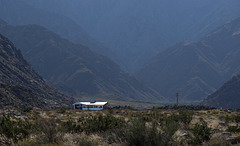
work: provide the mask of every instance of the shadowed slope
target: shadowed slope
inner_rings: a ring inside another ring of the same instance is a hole
[[[202,103],[203,105],[221,108],[240,108],[240,77],[239,75],[233,77],[220,88],[216,91],[207,97]]]
[[[1,102],[0,107],[8,106],[12,106],[19,107],[23,105],[28,106],[40,107],[44,107],[49,108],[62,105],[69,105],[73,102],[73,98],[67,96],[50,87],[32,68],[24,59],[21,54],[8,39],[0,35],[0,92],[0,97]]]
[[[21,49],[25,58],[30,62],[39,74],[56,85],[60,89],[73,95],[79,96],[101,98],[105,98],[121,100],[158,100],[157,97],[161,97],[157,92],[149,88],[134,78],[122,72],[119,66],[105,56],[100,55],[81,45],[78,45],[62,38],[56,34],[44,28],[37,25],[18,26],[14,27],[9,25],[5,25],[3,24],[0,31],[11,39],[15,43],[17,47]]]
[[[215,31],[206,36],[199,41],[194,43],[179,43],[156,56],[144,66],[141,70],[136,73],[138,77],[146,82],[164,96],[169,97],[174,97],[176,92],[180,92],[181,99],[186,100],[200,100],[207,96],[218,88],[229,78],[240,71],[240,18],[239,18],[221,27]]]

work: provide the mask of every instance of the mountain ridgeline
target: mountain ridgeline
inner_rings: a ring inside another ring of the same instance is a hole
[[[240,106],[239,104],[240,102],[240,75],[238,75],[233,77],[220,88],[216,91],[207,97],[202,103],[203,105],[215,107],[222,108],[238,108],[239,110]]]
[[[142,69],[137,72],[136,75],[150,85],[165,97],[171,98],[175,97],[175,93],[179,92],[181,96],[180,97],[181,100],[188,101],[200,100],[204,98],[213,92],[218,88],[232,76],[240,72],[240,17],[226,24],[212,32],[207,35],[197,42],[192,43],[186,42],[177,44],[165,50],[164,52],[160,53],[142,67]]]
[[[24,2],[34,7],[48,11],[54,12],[69,17],[80,25],[92,36],[99,41],[102,42],[114,51],[119,57],[124,64],[127,71],[132,72],[140,68],[141,66],[158,53],[178,42],[183,41],[195,41],[224,24],[240,16],[240,0],[90,0],[86,1],[78,0],[71,0],[71,2],[64,0],[24,0]],[[116,61],[120,62],[114,58]]]
[[[46,108],[57,107],[66,105],[70,105],[74,100],[73,98],[65,95],[56,90],[51,87],[35,72],[27,61],[24,60],[20,51],[16,49],[12,42],[11,42],[6,38],[0,34],[0,69],[1,67],[0,74],[0,107],[2,108],[11,106],[12,107],[23,107],[21,106],[31,107]]]
[[[26,3],[22,0],[0,0],[0,19],[2,19],[6,21],[10,24],[16,26],[14,25],[18,25],[37,24],[43,26],[56,33],[60,35],[64,38],[72,41],[89,47],[99,53],[100,53],[117,58],[109,49],[102,44],[97,41],[93,38],[78,24],[70,18],[65,16],[65,15],[58,14],[54,12],[51,12],[36,8]]]
[[[49,104],[53,105],[57,98],[61,99],[57,103],[66,101],[69,105],[69,97],[50,87],[40,76],[47,80],[54,86],[67,94],[89,100],[106,99],[129,101],[155,101],[164,100],[175,101],[175,94],[179,93],[180,102],[200,101],[207,97],[203,103],[207,105],[216,99],[225,100],[220,94],[224,94],[222,88],[229,89],[225,85],[217,91],[228,79],[240,73],[240,17],[239,0],[203,0],[199,1],[187,0],[175,0],[171,1],[159,0],[123,0],[119,1],[113,0],[96,0],[86,1],[72,0],[71,2],[64,0],[0,0],[0,33],[9,38],[22,53],[24,58],[31,64],[34,70],[30,66],[21,56],[19,51],[14,49],[20,54],[16,56],[21,62],[10,62],[17,59],[6,59],[6,50],[2,51],[1,78],[0,84],[2,101],[11,104],[30,102],[30,94],[32,99],[36,99],[37,106]],[[12,45],[1,45],[6,49],[14,48],[13,44],[1,36],[3,41]],[[215,104],[218,108],[223,105],[221,101]],[[25,62],[27,67],[25,71],[21,68]],[[236,107],[236,105],[228,103],[228,106]],[[12,77],[7,78],[9,72]],[[132,74],[123,73],[123,70]],[[27,81],[33,80],[32,84]],[[6,99],[8,93],[10,98]],[[37,85],[33,85],[36,81]],[[56,97],[52,96],[56,93]]]
[[[39,74],[52,83],[61,90],[72,95],[80,97],[112,99],[119,100],[157,100],[161,99],[161,95],[157,92],[146,86],[134,78],[122,72],[119,66],[108,58],[92,51],[88,48],[79,44],[75,44],[65,39],[43,27],[37,25],[13,26],[9,25],[2,21],[0,28],[0,32],[10,38],[18,48],[20,48],[25,58],[31,63],[33,67]]]

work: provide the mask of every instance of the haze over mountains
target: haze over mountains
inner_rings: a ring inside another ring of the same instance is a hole
[[[240,68],[240,35],[240,17],[240,0],[174,0],[170,1],[164,0],[90,0],[86,1],[76,0],[0,0],[0,32],[9,38],[22,52],[24,57],[43,78],[51,82],[54,86],[68,94],[89,99],[96,98],[130,101],[153,101],[165,99],[161,95],[165,96],[170,101],[174,99],[176,93],[180,92],[180,101],[184,102],[201,101],[213,92],[234,75],[239,74]],[[125,73],[130,72],[131,76]]]
[[[11,106],[18,107],[25,106],[30,107],[30,106],[43,108],[44,107],[53,107],[66,105],[70,105],[74,101],[72,97],[67,96],[54,89],[47,84],[32,68],[24,59],[20,51],[16,49],[12,43],[6,38],[0,34],[0,69],[1,67],[0,74],[0,108]]]
[[[67,0],[23,0],[27,3],[35,7],[67,16],[79,24],[92,36],[99,41],[105,44],[119,56],[121,60],[115,59],[117,63],[123,63],[122,67],[126,70],[130,72],[136,71],[138,69],[147,61],[158,53],[178,42],[183,41],[196,41],[211,31],[235,18],[240,16],[240,0],[166,0],[90,0],[86,1],[78,0],[71,0],[71,3]]]
[[[41,9],[35,8],[30,5],[29,5],[22,0],[0,0],[0,18],[8,22],[9,24],[16,25],[37,24],[45,27],[51,30],[60,35],[64,38],[68,39],[76,43],[80,44],[85,45],[98,52],[106,55],[115,57],[117,55],[113,55],[110,50],[94,39],[78,24],[75,22],[70,18],[63,15],[52,12],[46,11]]]
[[[200,41],[192,43],[188,42],[182,43],[177,44],[171,47],[160,53],[146,64],[144,66],[140,71],[136,73],[139,78],[143,80],[150,85],[164,96],[168,98],[173,98],[177,92],[180,92],[182,100],[188,101],[195,100],[201,100],[209,94],[213,92],[218,88],[232,76],[240,73],[240,17],[223,26],[202,38]]]
[[[35,70],[46,79],[54,84],[63,91],[72,95],[80,97],[90,97],[120,100],[157,100],[161,99],[161,95],[155,91],[149,88],[134,78],[122,72],[119,66],[109,59],[92,51],[87,47],[73,43],[63,38],[43,27],[37,25],[13,26],[9,25],[2,21],[2,24],[0,21],[0,32],[10,38],[18,48],[21,48],[24,56],[32,65]]]

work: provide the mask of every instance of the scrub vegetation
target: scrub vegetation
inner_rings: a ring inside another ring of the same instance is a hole
[[[229,112],[218,110],[207,110],[165,109],[138,110],[130,109],[106,109],[102,111],[85,111],[66,109],[51,110],[47,111],[32,109],[26,110],[15,110],[1,111],[0,120],[0,145],[53,145],[115,145],[113,144],[120,145],[155,146],[162,145],[200,145],[204,144],[208,145],[212,145],[227,144],[225,145],[238,144],[240,141],[239,118],[240,112],[234,111]]]

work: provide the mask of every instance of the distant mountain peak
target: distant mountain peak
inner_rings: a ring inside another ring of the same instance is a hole
[[[197,100],[201,100],[221,86],[224,82],[232,76],[232,75],[240,73],[240,35],[238,35],[240,28],[240,18],[237,18],[212,32],[207,35],[198,41],[190,43],[186,42],[177,44],[171,47],[160,53],[149,61],[143,68],[136,73],[139,78],[143,80],[147,83],[153,88],[158,91],[164,96],[174,98],[173,93],[182,91],[182,99],[186,101]]]

